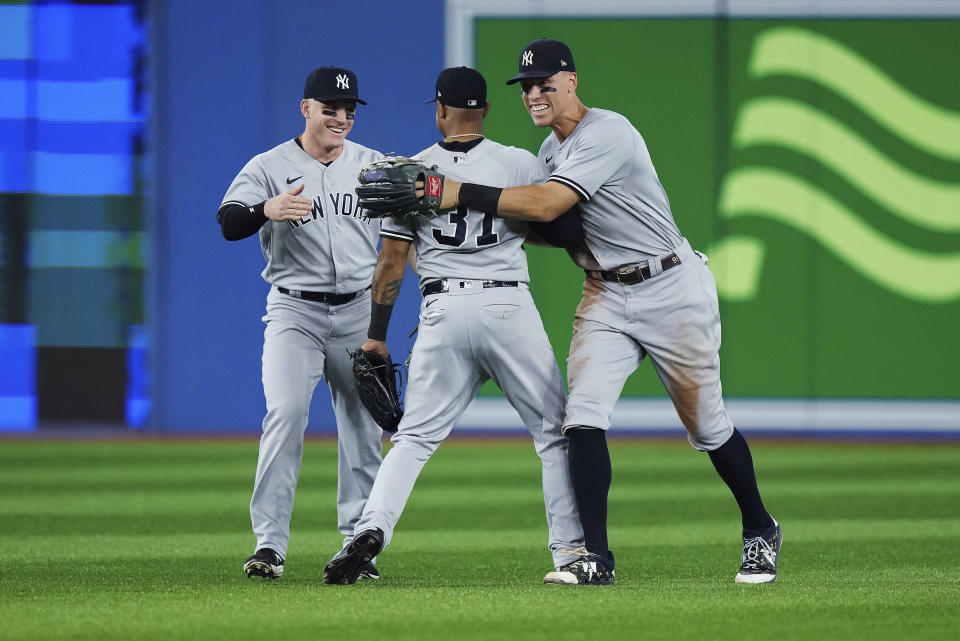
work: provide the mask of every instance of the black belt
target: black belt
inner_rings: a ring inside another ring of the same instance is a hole
[[[449,283],[451,282],[455,283],[463,281],[469,281],[469,279],[440,279],[427,284],[421,289],[424,296],[448,292],[450,290]],[[482,281],[482,288],[513,287],[518,287],[518,281],[505,281],[486,280]]]
[[[617,282],[624,285],[631,285],[651,278],[651,271],[648,262],[638,264],[621,268],[615,271],[591,270],[585,270],[588,276],[599,279],[611,282]],[[659,259],[664,272],[676,266],[680,265],[681,261],[679,257],[676,253],[671,253],[666,256]]]
[[[369,286],[361,290],[355,292],[342,294],[336,293],[315,292],[296,290],[291,290],[281,287],[277,287],[278,291],[282,293],[293,297],[315,302],[325,303],[332,306],[342,305],[355,299],[366,291],[371,288]]]

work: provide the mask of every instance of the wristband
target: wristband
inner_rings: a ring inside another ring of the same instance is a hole
[[[377,341],[386,341],[386,334],[393,308],[393,305],[386,305],[375,302],[372,302],[370,323],[368,330],[368,338]]]
[[[501,193],[504,189],[469,183],[465,183],[461,185],[459,193],[459,204],[471,209],[487,213],[496,214]]]

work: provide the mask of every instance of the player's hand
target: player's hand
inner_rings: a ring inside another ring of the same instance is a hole
[[[299,220],[309,215],[313,208],[312,200],[299,196],[304,189],[304,183],[296,187],[267,200],[264,206],[264,214],[269,220],[280,221]]]
[[[459,204],[459,191],[462,183],[456,181],[448,177],[444,177],[442,197],[441,203],[438,209],[443,210],[454,208]],[[415,184],[416,196],[422,202],[425,192],[425,186],[423,181],[417,181]]]
[[[385,341],[379,341],[368,338],[365,343],[361,347],[361,351],[372,351],[378,353],[389,361],[390,357],[389,350]]]

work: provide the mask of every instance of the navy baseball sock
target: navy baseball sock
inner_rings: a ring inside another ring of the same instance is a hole
[[[739,431],[734,429],[732,436],[723,445],[708,453],[716,470],[732,492],[740,508],[742,516],[742,525],[745,531],[769,527],[773,522],[769,514],[765,509],[759,493],[751,454],[747,442]]]
[[[569,461],[573,487],[577,505],[584,531],[586,549],[591,552],[602,555],[608,555],[607,522],[607,505],[608,493],[611,482],[611,464],[604,430],[589,428],[573,428],[566,433],[569,439]]]

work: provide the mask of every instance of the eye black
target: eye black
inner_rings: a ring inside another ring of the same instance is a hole
[[[323,109],[322,114],[328,117],[336,117],[338,112],[333,110],[327,109]],[[355,120],[355,112],[346,112],[346,120]]]
[[[540,80],[538,81],[531,81],[525,82],[521,81],[520,86],[523,94],[527,94],[532,88],[536,86],[541,88],[541,92],[552,91],[556,90],[548,86],[545,80]]]

